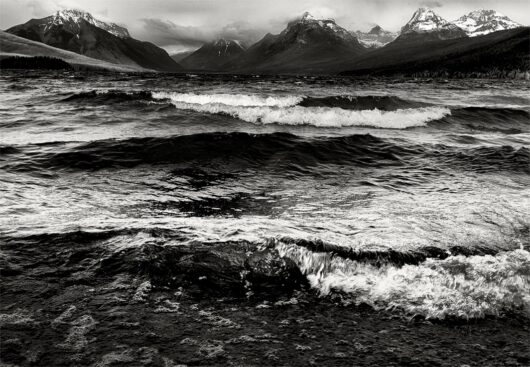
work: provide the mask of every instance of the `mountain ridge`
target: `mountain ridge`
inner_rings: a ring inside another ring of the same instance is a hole
[[[200,48],[181,60],[180,62],[182,66],[190,70],[215,71],[224,69],[224,65],[232,61],[243,54],[247,48],[242,42],[237,40],[221,38],[205,44]]]
[[[424,76],[461,77],[470,76],[493,77],[521,77],[527,80],[530,76],[530,27],[526,27],[495,32],[480,36],[441,40],[432,40],[427,43],[416,40],[407,43],[399,42],[393,42],[382,48],[373,51],[355,60],[348,65],[342,65],[345,71],[340,74],[354,76],[389,76],[393,75],[412,76]]]
[[[335,59],[350,59],[367,51],[350,32],[336,24],[334,20],[329,18],[317,19],[306,11],[301,17],[288,23],[286,27],[280,34],[274,35],[269,33],[256,43],[247,49],[240,59],[227,66],[227,70],[242,72],[263,72],[267,73],[274,72],[321,72],[326,70],[326,64],[332,65]]]
[[[128,32],[120,31],[124,37],[119,37],[93,24],[98,22],[89,13],[78,11],[67,11],[39,19],[33,19],[25,23],[9,28],[7,32],[27,39],[43,43],[50,46],[73,52],[93,58],[121,65],[138,66],[142,68],[169,72],[180,71],[184,69],[170,57],[166,51],[151,43],[140,41],[130,37],[125,37]]]
[[[143,72],[148,70],[140,67],[115,64],[92,58],[72,52],[50,46],[40,42],[29,40],[0,30],[0,58],[19,57],[38,57],[38,56],[55,58],[63,60],[77,70],[100,70],[122,72]]]
[[[512,20],[506,16],[494,10],[479,9],[469,13],[452,22],[454,24],[465,31],[468,36],[473,37],[488,34],[497,31],[517,28],[522,27],[522,25]]]

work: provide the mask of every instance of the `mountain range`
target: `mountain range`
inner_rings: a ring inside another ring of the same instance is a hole
[[[510,19],[506,16],[494,10],[477,10],[463,16],[457,20],[452,22],[454,24],[466,32],[467,35],[471,37],[488,34],[494,32],[522,27],[522,25]]]
[[[424,41],[431,40],[439,40],[460,38],[467,37],[466,32],[454,24],[444,19],[433,11],[433,10],[425,8],[419,8],[413,15],[411,19],[401,28],[400,35],[396,39],[396,41],[403,41],[420,40]]]
[[[223,58],[224,43],[215,43],[202,48],[182,61],[185,66],[200,69],[202,65],[209,64],[210,70],[240,72],[277,73],[314,73],[335,71],[328,68],[334,60],[350,59],[366,52],[366,48],[361,45],[355,36],[340,26],[332,19],[317,19],[307,12],[299,18],[289,22],[286,28],[278,35],[267,34],[259,41],[247,49],[240,48]],[[234,40],[230,40],[231,44],[238,43]]]
[[[398,75],[406,76],[449,77],[515,77],[528,79],[530,75],[530,27],[519,28],[495,32],[480,36],[451,39],[432,39],[427,42],[393,42],[382,48],[375,50],[356,59],[342,64],[340,68],[344,70],[343,75],[360,76],[371,76]]]
[[[369,32],[350,32],[336,23],[334,19],[319,19],[306,12],[301,17],[289,22],[283,31],[275,35],[269,33],[253,45],[248,46],[239,40],[222,38],[206,43],[197,50],[185,52],[170,57],[166,51],[151,43],[135,40],[123,26],[98,20],[88,13],[76,10],[64,10],[45,18],[32,20],[6,30],[11,34],[46,45],[54,49],[68,51],[94,59],[139,70],[151,70],[175,72],[190,70],[201,72],[223,72],[281,74],[327,74],[348,71],[349,75],[391,73],[403,68],[408,71],[437,69],[444,70],[469,70],[474,64],[470,60],[480,61],[474,68],[494,67],[498,69],[509,69],[528,70],[528,29],[493,10],[480,10],[469,13],[452,22],[447,21],[430,9],[420,7],[398,33],[394,33],[375,25]],[[2,43],[0,52],[5,53],[5,47]],[[24,42],[16,42],[19,47]],[[29,55],[18,50],[19,54]],[[37,50],[32,44],[31,50]]]

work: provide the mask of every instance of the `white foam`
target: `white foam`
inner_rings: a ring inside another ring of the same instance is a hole
[[[402,311],[409,315],[422,315],[428,318],[442,319],[448,316],[463,318],[479,318],[489,315],[498,315],[505,311],[521,309],[530,313],[530,252],[521,249],[502,253],[495,256],[452,256],[444,260],[429,259],[418,265],[407,265],[400,267],[389,265],[380,267],[332,256],[328,253],[315,253],[298,246],[278,242],[276,247],[281,256],[290,258],[297,263],[303,273],[307,275],[311,285],[323,295],[327,295],[333,292],[343,292],[356,304],[366,303],[377,309],[389,309]]]
[[[310,125],[318,127],[336,127],[359,126],[393,129],[401,129],[425,126],[428,121],[440,119],[450,114],[450,109],[443,107],[430,107],[410,109],[401,109],[394,111],[382,111],[377,109],[369,110],[349,110],[333,107],[308,107],[296,106],[304,98],[293,96],[267,97],[255,95],[207,94],[203,95],[157,92],[152,94],[154,99],[170,99],[176,108],[214,114],[226,114],[250,123],[261,124]]]
[[[173,103],[177,104],[181,103],[185,104],[202,106],[207,105],[220,105],[229,106],[252,107],[286,107],[293,106],[299,103],[303,100],[303,97],[295,96],[267,96],[240,94],[204,94],[184,93],[162,92],[153,92],[151,96],[155,99],[170,99]]]

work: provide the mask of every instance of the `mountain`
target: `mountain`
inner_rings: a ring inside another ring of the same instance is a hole
[[[95,59],[72,52],[53,47],[40,42],[32,41],[0,30],[0,58],[5,59],[13,57],[48,57],[63,60],[75,69],[80,70],[106,70],[122,72],[130,72],[147,71],[137,66],[131,66],[119,65],[100,60]]]
[[[224,65],[234,60],[244,54],[246,49],[245,45],[236,40],[230,40],[221,39],[205,44],[199,49],[187,57],[181,60],[181,65],[187,69],[206,71],[215,71],[224,69]]]
[[[378,25],[375,25],[370,31],[366,33],[361,31],[356,31],[356,36],[360,43],[369,48],[377,48],[382,47],[387,44],[391,42],[398,37],[397,33],[390,32],[383,29]]]
[[[289,23],[286,28],[278,35],[267,34],[264,38],[252,46],[239,58],[227,64],[226,68],[232,71],[270,73],[328,73],[334,71],[334,65],[339,62],[349,60],[367,51],[351,33],[336,24],[333,19],[317,19],[306,12],[302,17]]]
[[[118,37],[123,38],[131,38],[129,33],[127,29],[118,25],[114,23],[106,23],[96,19],[89,13],[79,10],[62,10],[53,15],[52,23],[58,25],[58,24],[79,23],[79,19],[83,19],[89,23],[99,28],[103,29],[112,34]]]
[[[523,77],[527,78],[530,74],[530,28],[526,27],[496,32],[482,36],[443,40],[433,40],[427,43],[417,40],[408,43],[398,42],[393,42],[382,48],[378,49],[358,58],[348,65],[343,65],[346,75],[363,75],[440,76],[452,76],[460,77],[464,76],[509,77]]]
[[[439,40],[460,38],[467,37],[467,35],[463,30],[439,16],[433,10],[426,8],[419,8],[413,15],[406,25],[401,28],[400,36],[396,40],[401,41],[422,40],[426,41],[433,40]]]
[[[167,52],[151,43],[139,41],[130,37],[127,30],[114,24],[107,24],[95,19],[88,13],[75,10],[65,10],[41,19],[33,19],[23,24],[15,26],[6,31],[10,33],[31,40],[44,43],[50,46],[70,51],[93,58],[117,64],[134,66],[161,71],[179,71],[183,68],[169,56]]]
[[[465,31],[469,37],[473,37],[490,33],[502,30],[512,29],[522,27],[522,25],[516,22],[496,11],[492,10],[485,10],[481,10],[473,11],[453,22],[457,26]]]

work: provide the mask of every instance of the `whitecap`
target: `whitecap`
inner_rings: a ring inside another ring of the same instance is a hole
[[[473,318],[481,318],[489,315],[496,316],[505,312],[521,310],[527,313],[530,311],[530,252],[522,249],[500,253],[495,256],[451,256],[443,260],[429,259],[417,265],[405,265],[401,267],[392,265],[378,266],[343,258],[322,252],[317,253],[295,245],[278,242],[276,247],[281,256],[292,259],[307,277],[311,285],[323,295],[339,292],[355,304],[366,303],[377,309],[397,310],[412,316],[421,315],[427,318],[440,319],[454,317],[466,319]]]
[[[303,100],[303,97],[297,96],[266,96],[242,94],[227,94],[223,93],[215,94],[176,93],[176,92],[153,92],[151,96],[155,99],[170,99],[174,104],[197,105],[201,106],[208,105],[221,105],[228,106],[251,107],[284,107],[295,106]]]

